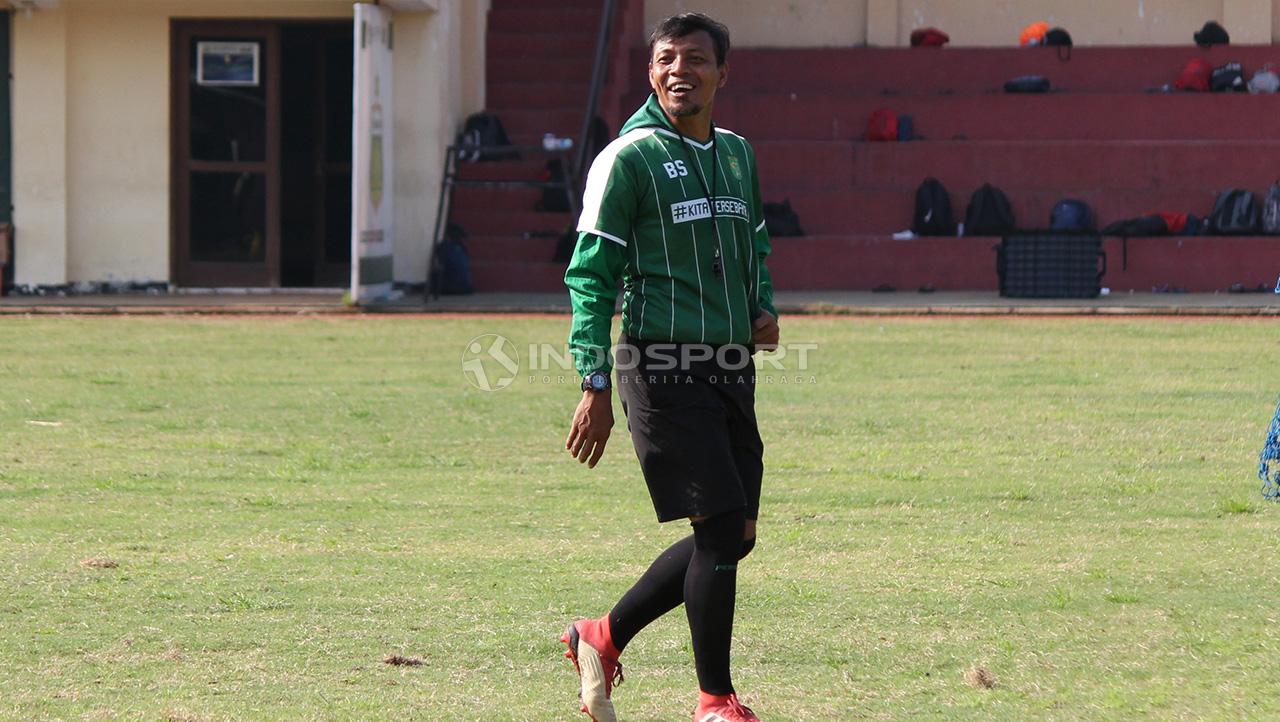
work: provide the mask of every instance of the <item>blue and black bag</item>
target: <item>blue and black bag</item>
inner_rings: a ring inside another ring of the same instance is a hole
[[[1050,225],[1051,230],[1061,232],[1094,232],[1095,228],[1093,213],[1091,208],[1086,202],[1076,199],[1064,199],[1055,204],[1051,212]]]

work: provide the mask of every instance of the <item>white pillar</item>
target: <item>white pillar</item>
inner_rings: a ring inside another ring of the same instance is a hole
[[[67,11],[64,7],[15,13],[12,19],[13,61],[12,107],[13,193],[15,240],[15,284],[61,284],[67,282]]]

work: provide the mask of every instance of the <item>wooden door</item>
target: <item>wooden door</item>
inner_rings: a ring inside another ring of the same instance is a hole
[[[280,47],[278,26],[267,23],[212,21],[173,21],[172,167],[172,278],[181,286],[280,286]]]

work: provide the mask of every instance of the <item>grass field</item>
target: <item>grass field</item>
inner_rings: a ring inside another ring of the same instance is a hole
[[[561,451],[576,387],[520,377],[504,390],[485,394],[466,384],[459,365],[467,340],[482,333],[505,334],[518,346],[563,340],[568,319],[551,317],[174,318],[5,319],[0,387],[0,719],[295,720],[576,720],[575,679],[556,639],[567,620],[602,613],[684,525],[656,525],[621,418],[601,466],[590,472]],[[1280,337],[1273,322],[1238,320],[784,318],[784,340],[818,343],[800,384],[762,384],[757,393],[767,464],[759,547],[741,568],[734,679],[764,720],[1275,719],[1274,664],[1280,657],[1280,515],[1257,493],[1256,458],[1280,388]],[[615,696],[628,722],[687,720],[697,691],[683,616],[675,613],[644,632],[624,655],[629,678]],[[990,670],[996,686],[976,689],[963,676],[974,665]],[[392,653],[419,658],[421,667],[383,664]]]

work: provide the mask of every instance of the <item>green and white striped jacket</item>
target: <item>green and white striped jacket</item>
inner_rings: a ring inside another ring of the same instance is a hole
[[[653,96],[625,123],[619,136],[596,157],[589,171],[575,250],[565,276],[574,311],[569,341],[579,374],[609,369],[610,328],[620,278],[623,290],[622,330],[628,337],[660,342],[723,344],[749,344],[753,320],[765,309],[775,316],[771,278],[764,260],[771,251],[765,224],[754,151],[743,137],[716,127],[712,139],[702,144],[677,133]]]

